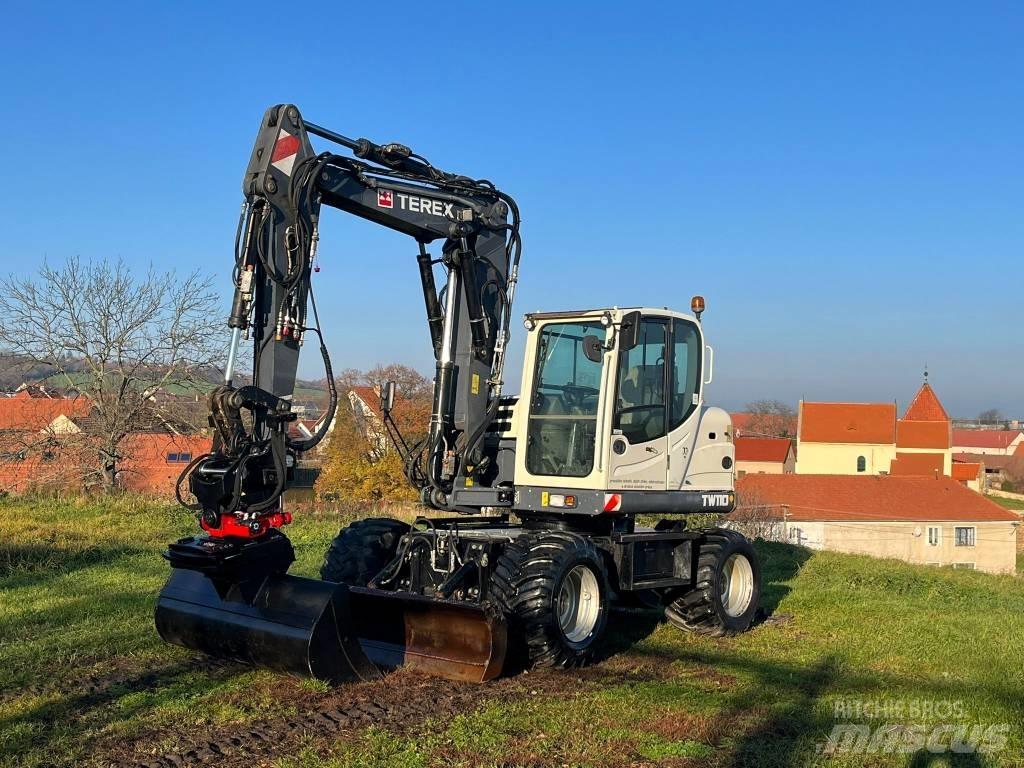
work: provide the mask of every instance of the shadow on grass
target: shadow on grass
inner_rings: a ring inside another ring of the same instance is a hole
[[[784,598],[790,593],[791,589],[787,583],[796,577],[803,566],[813,555],[812,551],[806,548],[783,543],[758,540],[754,546],[760,559],[762,571],[762,588],[759,617],[760,622],[773,615]]]
[[[144,554],[151,554],[150,550],[128,545],[104,545],[81,548],[69,548],[56,545],[34,544],[13,544],[0,542],[0,579],[7,578],[15,580],[10,586],[23,587],[32,586],[50,579],[95,566],[108,566],[124,559]]]
[[[631,608],[615,608],[610,613],[605,637],[595,654],[594,663],[599,663],[613,656],[627,651],[648,637],[663,622],[663,611],[655,609]]]
[[[909,698],[953,701],[981,695],[991,698],[1009,712],[1016,713],[1016,722],[1024,721],[1024,703],[1012,681],[981,687],[950,681],[911,679],[874,671],[847,670],[838,657],[830,654],[811,664],[805,665],[751,658],[733,649],[670,650],[647,646],[634,648],[634,653],[670,662],[681,662],[712,667],[724,672],[740,673],[751,680],[750,684],[737,686],[715,719],[736,725],[734,733],[725,735],[730,756],[726,761],[731,767],[766,766],[773,768],[792,768],[816,764],[822,757],[817,748],[827,741],[832,728],[838,722],[857,722],[837,719],[832,712],[821,708],[818,703],[826,694],[875,699],[903,690]],[[933,764],[970,767],[987,764],[979,754],[945,752],[938,754],[921,751],[907,756],[907,768],[930,768]],[[858,759],[857,754],[838,754],[839,758]],[[885,725],[885,720],[870,721],[873,726]],[[867,763],[873,755],[861,755]]]
[[[64,694],[27,708],[12,716],[0,720],[0,732],[3,736],[0,760],[37,749],[53,756],[69,743],[84,747],[89,735],[97,730],[98,718],[106,720],[105,708],[109,709],[111,719],[123,722],[132,719],[145,711],[179,699],[194,698],[196,688],[195,674],[203,675],[207,682],[223,682],[250,670],[242,665],[225,664],[214,667],[190,659],[158,668],[143,669],[124,675],[114,674],[87,691]]]

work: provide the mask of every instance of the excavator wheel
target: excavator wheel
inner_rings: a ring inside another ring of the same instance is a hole
[[[602,555],[591,541],[573,533],[558,531],[525,533],[507,545],[492,573],[491,599],[503,609],[509,621],[510,649],[522,667],[576,667],[588,663],[602,638],[607,624],[610,592]]]
[[[365,587],[373,577],[377,575],[394,556],[400,539],[410,529],[409,525],[400,521],[386,518],[369,518],[355,522],[341,530],[332,542],[326,553],[320,572],[322,579],[352,586]]]
[[[694,588],[674,597],[665,609],[666,619],[676,627],[697,634],[719,637],[742,633],[750,627],[758,609],[761,581],[759,560],[749,540],[737,532],[718,528],[703,530],[701,539],[697,541],[697,574]]]

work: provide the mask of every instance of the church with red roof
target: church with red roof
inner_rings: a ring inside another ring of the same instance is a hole
[[[982,467],[959,468],[954,475],[954,445],[952,421],[934,389],[928,381],[926,372],[925,380],[900,417],[895,403],[853,403],[801,402],[798,413],[796,473],[824,475],[877,475],[951,477],[975,490],[981,490]]]

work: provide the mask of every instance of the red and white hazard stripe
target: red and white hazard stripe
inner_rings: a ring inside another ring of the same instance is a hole
[[[281,128],[273,150],[271,160],[271,165],[286,175],[290,177],[300,146],[300,142],[297,136],[290,134]]]

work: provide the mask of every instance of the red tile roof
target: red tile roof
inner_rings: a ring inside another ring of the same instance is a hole
[[[952,479],[962,482],[978,480],[981,473],[982,467],[982,463],[972,463],[956,462],[952,464]]]
[[[951,447],[951,425],[949,421],[923,421],[902,419],[897,422],[897,447],[908,448],[922,448],[947,449]]]
[[[790,455],[792,448],[791,441],[785,438],[740,437],[735,439],[735,461],[768,462],[784,463]]]
[[[897,452],[897,457],[891,462],[890,475],[897,475],[932,476],[944,474],[944,458],[942,454],[934,453],[903,453]]]
[[[769,474],[749,474],[737,480],[738,512],[762,509],[794,521],[870,522],[912,521],[1016,522],[1021,518],[949,477],[929,478],[924,477]]]
[[[1020,430],[1014,430],[954,429],[953,434],[953,445],[957,446],[996,449],[1006,449],[1022,434]]]
[[[834,403],[800,402],[800,441],[823,443],[891,444],[895,441],[896,419],[896,404],[878,403]]]
[[[904,419],[918,421],[941,421],[946,422],[950,421],[949,417],[931,386],[926,381],[914,397],[903,416]]]
[[[371,386],[353,386],[348,392],[356,394],[361,401],[369,408],[375,417],[382,419],[383,415],[380,409],[380,395],[376,388]]]
[[[10,429],[39,431],[45,429],[60,415],[71,417],[83,417],[90,411],[91,403],[86,397],[70,398],[41,398],[19,393],[18,397],[0,398],[0,430]]]

